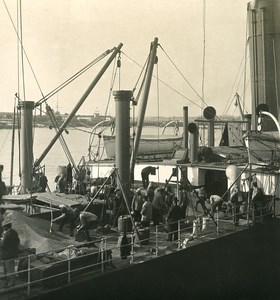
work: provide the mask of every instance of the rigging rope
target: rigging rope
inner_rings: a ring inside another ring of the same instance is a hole
[[[243,113],[245,110],[245,106],[246,94],[245,94],[247,86],[246,81],[247,65],[247,52],[248,48],[247,44],[249,40],[248,39],[248,25],[247,27],[248,19],[248,14],[246,15],[246,19],[245,32],[246,30],[245,39],[245,56],[244,71],[244,75],[243,92],[243,100],[244,98],[243,105]]]
[[[208,106],[206,102],[204,100],[198,93],[191,84],[186,78],[183,74],[179,69],[176,64],[172,61],[170,57],[165,51],[161,45],[159,43],[159,46],[168,58],[175,68],[187,83],[190,87],[195,93],[202,101],[206,106]]]
[[[172,87],[168,84],[159,78],[158,77],[158,81],[164,85],[177,94],[183,98],[187,100],[195,106],[199,107],[197,108],[202,108],[201,105],[200,105],[196,102],[192,100],[178,91],[174,88]],[[139,67],[142,68],[142,66],[134,60],[132,59],[123,52],[122,52],[124,55]],[[199,96],[198,94],[199,98],[202,98]],[[154,74],[153,77],[155,77]],[[137,99],[137,97],[134,98]]]
[[[43,97],[43,98],[37,101],[35,105],[35,107],[36,107],[47,101],[48,99],[57,93],[72,82],[77,78],[84,73],[94,65],[104,58],[114,50],[114,48],[110,50],[108,50],[104,52],[88,64],[84,67],[69,78],[64,82],[57,87],[52,91],[46,95],[44,96],[42,93]]]
[[[114,63],[112,75],[111,80],[109,92],[107,103],[107,105],[105,111],[105,118],[107,115],[108,111],[111,98],[111,96],[113,89],[116,78],[116,76],[118,68],[118,62],[116,67],[116,59],[115,57]]]
[[[18,41],[21,46],[22,50],[22,57],[21,61],[23,65],[23,53],[25,57],[36,82],[41,93],[43,95],[42,91],[36,76],[33,68],[24,47],[23,48],[22,37],[22,27],[20,27],[21,37],[19,36],[19,32],[14,24],[13,20],[7,6],[5,2],[5,0],[3,0],[4,5],[10,20],[12,24],[14,30],[16,34],[17,38]],[[21,2],[18,6],[17,10],[21,10]],[[21,17],[19,17],[17,18],[21,20]],[[23,98],[25,99],[25,95],[24,96]],[[24,84],[23,87],[24,89]],[[25,94],[25,92],[23,93]]]
[[[203,52],[202,69],[202,98],[204,102],[204,93],[205,75],[205,58],[206,40],[206,27],[205,29],[206,21],[206,5],[205,0],[203,2]],[[203,106],[202,103],[201,106]],[[202,113],[201,114],[202,116]]]
[[[234,90],[238,90],[238,88],[240,84],[241,79],[241,75],[244,74],[245,66],[245,64],[240,75],[239,81],[238,79],[240,71],[243,64],[243,60],[245,62],[247,59],[244,54],[240,63],[238,69],[234,82],[232,86],[231,92],[229,97],[226,103],[224,112],[223,112],[222,116],[224,116],[227,112],[229,108],[230,105],[231,107],[232,102],[234,98],[235,97],[231,95],[234,93]],[[236,84],[237,83],[237,88],[235,89],[234,87]],[[230,103],[229,105],[229,103],[230,99],[232,99]],[[237,79],[238,80],[238,84],[237,81]]]
[[[158,125],[159,123],[160,106],[160,104],[159,106],[160,102],[160,98],[159,81],[158,82],[159,74],[159,68],[158,59],[156,56],[156,68],[157,76],[156,74],[157,82],[156,80],[157,96],[157,104],[158,120]],[[159,151],[159,130],[160,130],[159,126],[157,126],[158,142],[158,153]],[[159,165],[157,165],[158,169],[157,175],[158,179],[158,183],[160,179],[160,177],[159,179],[160,173]]]

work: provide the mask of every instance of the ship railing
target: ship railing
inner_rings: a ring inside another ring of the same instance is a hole
[[[18,291],[23,292],[28,297],[36,293],[44,292],[46,289],[59,288],[85,278],[91,279],[95,276],[99,276],[105,273],[163,256],[175,251],[180,251],[197,244],[221,237],[225,234],[229,234],[237,230],[241,230],[259,221],[263,222],[268,218],[272,217],[272,203],[263,207],[248,207],[252,210],[248,213],[243,211],[239,213],[239,225],[237,226],[233,215],[223,216],[218,212],[213,215],[213,219],[206,216],[203,217],[197,216],[190,221],[190,216],[185,219],[140,229],[136,231],[126,232],[119,232],[119,234],[104,236],[99,240],[92,242],[86,243],[81,247],[77,247],[73,245],[44,253],[24,255],[14,260],[18,270],[8,276],[12,277],[16,277],[16,285],[3,289],[0,283],[0,296],[5,293]],[[123,244],[123,238],[125,234],[127,238],[127,242]],[[0,279],[5,279],[5,275],[1,275]]]

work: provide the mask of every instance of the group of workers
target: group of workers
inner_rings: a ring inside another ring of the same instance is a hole
[[[179,200],[172,191],[171,186],[160,187],[155,185],[149,181],[149,175],[155,174],[157,168],[148,166],[142,170],[142,181],[143,187],[138,188],[129,195],[129,199],[125,200],[121,190],[112,185],[105,185],[102,192],[96,181],[91,181],[89,172],[85,172],[85,179],[90,178],[84,184],[89,196],[89,200],[95,198],[100,193],[104,201],[105,211],[111,211],[108,227],[117,227],[119,217],[130,213],[137,225],[144,227],[149,227],[151,223],[155,226],[163,223],[166,219],[168,231],[172,232],[176,231],[177,221],[186,218],[186,210],[188,206],[192,205],[192,199],[196,199],[195,206],[195,212],[200,204],[204,215],[214,214],[217,211],[231,212],[234,220],[234,224],[238,225],[240,214],[240,207],[243,200],[240,192],[237,186],[232,187],[229,197],[222,198],[220,195],[213,194],[208,197],[205,187],[203,186],[190,192],[187,188],[180,188]],[[60,223],[59,230],[62,230],[64,223],[67,222],[70,224],[70,234],[72,237],[76,225],[75,222],[79,219],[81,225],[77,227],[77,233],[84,228],[88,241],[89,239],[89,233],[88,229],[91,223],[97,224],[98,217],[93,213],[89,211],[82,211],[76,212],[70,207],[63,207],[61,210],[62,215],[52,221]],[[252,203],[255,203],[257,198],[260,197],[261,191],[254,182],[250,191]],[[176,238],[176,233],[174,237],[169,236],[168,239]],[[128,200],[130,207],[125,202]]]
[[[131,193],[129,200],[130,207],[128,206],[120,189],[110,185],[105,186],[103,192],[104,205],[112,211],[112,217],[109,225],[115,227],[120,216],[128,213],[127,209],[129,208],[135,224],[144,227],[148,227],[152,224],[155,226],[164,223],[164,214],[166,218],[168,236],[167,241],[176,241],[178,238],[178,221],[186,218],[186,209],[192,202],[190,198],[192,194],[185,188],[180,188],[179,200],[175,195],[169,186],[161,187],[155,185],[149,181],[149,175],[157,170],[150,168],[142,170],[143,187],[138,188]],[[18,249],[20,241],[18,234],[12,227],[12,222],[5,214],[5,209],[1,208],[0,213],[0,231],[2,256],[5,278],[6,279],[4,287],[12,287],[15,283],[15,258],[18,257]],[[197,212],[199,204],[205,215],[213,214],[217,211],[225,210],[226,212],[231,210],[233,215],[234,224],[238,225],[240,214],[240,207],[242,203],[242,198],[241,193],[237,186],[231,188],[229,197],[227,201],[218,195],[212,195],[208,198],[205,187],[200,187],[192,192],[196,197],[195,209]],[[86,240],[90,241],[89,229],[100,221],[98,216],[89,210],[87,210],[88,206],[84,209],[76,208],[63,204],[60,208],[61,215],[53,219],[51,223],[58,223],[58,227],[59,231],[63,231],[64,225],[68,223],[69,227],[69,235],[73,237],[75,228],[77,233],[84,231],[86,236]],[[98,195],[100,189],[96,181],[90,182],[90,173],[86,173],[84,189],[87,189],[89,193],[89,201]],[[249,192],[249,196],[253,207],[263,200],[263,192],[254,181]],[[43,192],[47,185],[47,179],[41,174],[41,185]],[[72,183],[71,178],[65,176],[66,184]],[[0,189],[0,197],[3,193],[3,189]],[[0,175],[2,170],[0,165]],[[2,182],[1,175],[0,182]]]
[[[263,202],[264,194],[262,189],[258,187],[257,182],[254,181],[249,191],[248,195],[244,196],[242,192],[241,192],[236,184],[230,190],[229,197],[222,197],[218,195],[211,195],[208,199],[205,188],[201,187],[195,191],[197,198],[195,208],[196,212],[199,204],[200,205],[205,215],[208,215],[209,213],[213,214],[217,211],[222,211],[226,214],[231,213],[233,217],[234,224],[238,226],[241,213],[240,208],[242,204],[247,203],[249,197],[252,209],[252,214],[254,215],[258,214],[259,207],[262,207]],[[210,209],[207,209],[206,203],[210,204]]]
[[[58,223],[59,227],[59,231],[62,232],[65,224],[69,224],[69,234],[72,238],[74,235],[74,231],[75,227],[78,233],[83,230],[85,232],[87,241],[90,241],[90,237],[89,232],[90,227],[96,225],[96,220],[97,222],[98,218],[94,213],[84,210],[80,210],[79,208],[72,208],[71,206],[65,205],[61,205],[60,209],[61,213],[59,216],[51,221],[53,223]]]

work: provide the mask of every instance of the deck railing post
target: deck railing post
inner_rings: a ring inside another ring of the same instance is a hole
[[[30,257],[32,256],[28,255],[28,267],[27,271],[28,269],[27,278],[27,294],[28,298],[30,296],[31,282],[31,276],[30,272],[31,268],[31,261]]]
[[[134,231],[132,231],[131,238],[131,259],[130,264],[133,264],[134,262]]]
[[[105,270],[105,266],[107,259],[108,261],[107,252],[107,240],[105,235],[103,238],[103,251],[104,255],[102,256],[104,256],[104,260],[103,264],[104,268],[103,271]]]
[[[217,217],[216,221],[217,221],[216,231],[217,237],[219,234],[219,210],[217,213]]]
[[[178,250],[180,250],[181,240],[181,223],[179,219],[178,221]]]
[[[100,253],[101,257],[101,272],[104,273],[104,237],[101,238],[100,250],[101,254]]]
[[[156,227],[156,256],[158,256],[158,224]]]
[[[72,283],[71,282],[71,246],[72,245],[68,246],[68,271],[67,273],[68,277],[68,284]]]

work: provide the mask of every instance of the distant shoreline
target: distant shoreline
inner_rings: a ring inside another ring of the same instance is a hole
[[[74,128],[78,127],[91,128],[100,122],[104,121],[113,122],[115,118],[111,116],[91,115],[78,115],[73,117],[68,126]],[[178,121],[179,126],[183,126],[183,117],[146,117],[145,119],[144,126],[150,126],[163,127],[167,124],[172,121]],[[0,129],[13,129],[13,113],[6,113],[0,112]],[[36,115],[33,122],[35,128],[52,128],[53,126],[48,116],[44,115],[42,116]],[[58,126],[61,126],[68,116],[68,114],[61,114],[56,111],[55,115]],[[187,121],[190,123],[202,117],[189,117]],[[229,115],[226,119],[227,121],[236,120],[237,118]],[[19,128],[19,126],[16,119],[15,128]],[[136,125],[137,119],[133,123],[131,120],[131,125]],[[174,126],[174,122],[168,126]]]

